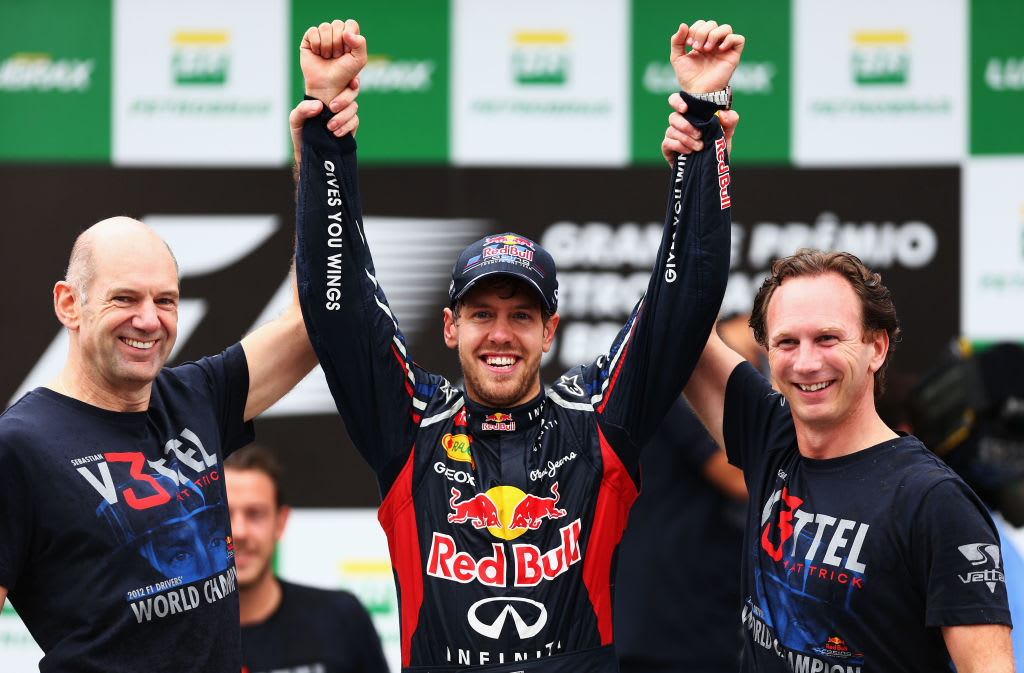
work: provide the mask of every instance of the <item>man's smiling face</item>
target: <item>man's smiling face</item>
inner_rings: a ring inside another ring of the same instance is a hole
[[[507,276],[497,276],[482,281],[467,292],[454,309],[444,309],[444,334],[446,346],[457,350],[465,379],[467,395],[476,402],[492,408],[508,408],[527,402],[540,392],[539,368],[542,355],[550,349],[558,321],[557,313],[546,319],[539,296],[527,284]]]
[[[97,246],[94,255],[94,273],[81,303],[81,318],[73,341],[81,356],[79,360],[89,381],[108,393],[139,388],[153,381],[168,358],[176,338],[179,294],[176,264],[167,248],[149,232],[141,231],[128,233],[114,246]]]
[[[884,331],[865,335],[861,303],[849,282],[837,273],[795,277],[785,280],[774,293],[767,308],[766,321],[769,360],[774,386],[786,396],[796,422],[825,430],[839,426],[851,418],[874,408],[874,373],[883,364],[889,339]]]

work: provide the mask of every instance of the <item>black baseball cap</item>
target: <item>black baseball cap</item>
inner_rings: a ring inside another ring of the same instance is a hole
[[[550,254],[534,241],[514,233],[503,233],[485,237],[466,247],[459,255],[453,268],[449,291],[450,307],[454,306],[476,282],[485,277],[501,274],[514,276],[523,280],[536,290],[545,308],[553,313],[557,310],[558,288],[555,263]]]

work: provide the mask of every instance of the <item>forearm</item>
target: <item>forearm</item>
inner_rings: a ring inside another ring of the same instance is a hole
[[[298,303],[294,274],[290,273],[293,301],[282,315],[243,338],[241,342],[248,363],[250,384],[243,420],[249,421],[274,404],[304,378],[316,364],[316,357],[308,338]]]
[[[412,364],[379,284],[362,227],[354,140],[349,136],[336,139],[326,127],[329,112],[308,121],[304,127],[297,218],[298,244],[296,253],[300,303],[310,338],[352,441],[375,470],[388,461],[394,451],[401,450],[410,422],[410,396],[406,393]]]
[[[979,624],[947,627],[942,627],[943,636],[958,673],[1011,673],[1015,671],[1009,626],[998,624]]]
[[[642,445],[684,386],[701,353],[713,326],[723,297],[728,273],[731,227],[731,198],[728,189],[728,166],[721,127],[713,116],[714,106],[693,101],[690,121],[704,131],[705,147],[702,151],[679,157],[673,169],[664,229],[655,267],[642,303],[635,314],[632,332],[619,338],[632,340],[623,356],[629,382],[611,393],[619,396],[606,419],[627,429],[636,442]]]

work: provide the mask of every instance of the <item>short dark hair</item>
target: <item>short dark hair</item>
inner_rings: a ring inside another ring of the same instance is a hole
[[[483,289],[494,289],[509,288],[508,294],[502,298],[510,298],[522,291],[536,298],[541,311],[542,322],[546,324],[550,318],[554,315],[553,311],[547,309],[536,289],[527,282],[515,276],[508,274],[496,274],[482,279],[474,284],[472,288],[457,299],[452,309],[455,318],[457,319],[466,299],[474,290]]]
[[[270,449],[260,444],[250,444],[231,454],[224,462],[225,469],[248,470],[254,470],[262,472],[270,478],[274,486],[276,506],[280,507],[286,503],[281,480],[283,468]]]
[[[883,284],[880,274],[873,272],[856,256],[845,252],[825,252],[802,247],[794,255],[774,260],[769,276],[765,279],[755,297],[749,324],[758,343],[767,349],[766,315],[769,303],[776,289],[788,278],[836,273],[848,281],[861,302],[864,336],[881,330],[887,332],[889,339],[889,347],[882,365],[874,374],[876,398],[884,392],[886,372],[900,335],[901,330],[890,290]]]

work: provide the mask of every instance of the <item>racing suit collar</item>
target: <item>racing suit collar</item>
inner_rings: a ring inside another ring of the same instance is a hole
[[[519,432],[533,427],[541,422],[546,398],[543,385],[539,394],[527,403],[509,408],[492,408],[474,402],[466,397],[467,422],[472,433],[477,434],[503,434],[513,432]]]

